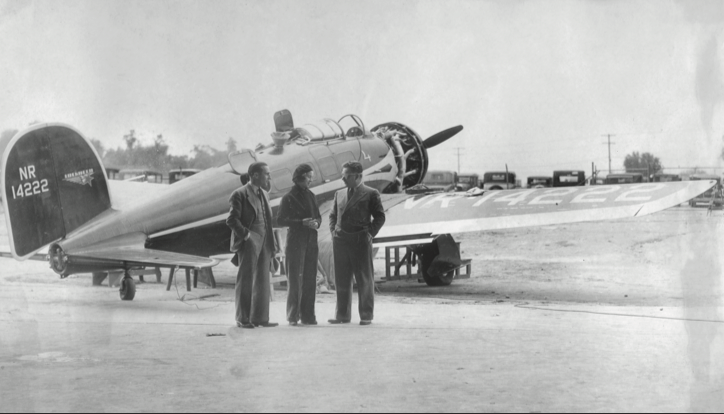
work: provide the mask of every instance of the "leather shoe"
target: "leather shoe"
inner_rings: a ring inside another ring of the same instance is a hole
[[[317,321],[306,322],[302,321],[301,324],[303,325],[307,325],[311,326],[314,325],[318,325]]]
[[[347,324],[351,322],[349,321],[344,321],[336,319],[329,319],[328,322],[330,324]]]
[[[254,329],[254,325],[250,324],[251,323],[244,324],[240,322],[237,322],[237,326],[238,328],[249,329]]]
[[[372,321],[366,320],[362,320],[360,323],[361,326],[367,326],[372,324]]]
[[[271,323],[267,322],[269,323],[258,324],[254,324],[255,327],[261,327],[265,328],[276,327],[280,324],[276,323]]]
[[[289,325],[292,326],[298,326],[298,322],[289,322]]]

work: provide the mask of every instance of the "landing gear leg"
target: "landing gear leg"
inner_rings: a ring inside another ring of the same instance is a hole
[[[126,301],[131,301],[134,299],[136,292],[136,288],[135,283],[133,279],[128,271],[126,271],[124,276],[121,282],[120,292],[120,296],[121,300]]]

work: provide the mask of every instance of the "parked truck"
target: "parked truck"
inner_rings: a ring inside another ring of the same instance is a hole
[[[422,183],[429,189],[435,191],[454,191],[458,181],[457,173],[453,171],[428,171]]]
[[[511,189],[516,188],[520,186],[516,178],[515,172],[507,172],[503,171],[501,172],[488,172],[484,173],[483,178],[483,189],[488,190],[496,190]]]

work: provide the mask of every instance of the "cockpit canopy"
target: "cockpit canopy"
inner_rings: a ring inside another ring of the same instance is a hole
[[[305,124],[300,127],[294,127],[294,124],[291,113],[287,110],[282,110],[275,113],[274,118],[276,130],[272,135],[273,140],[276,146],[282,146],[288,142],[295,142],[302,145],[306,143],[336,139],[358,138],[364,136],[367,132],[363,122],[359,117],[353,114],[348,114],[340,118],[338,121],[328,118],[312,123]]]

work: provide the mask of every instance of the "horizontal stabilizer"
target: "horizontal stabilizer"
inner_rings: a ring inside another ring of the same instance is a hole
[[[148,266],[171,267],[194,268],[205,268],[212,267],[218,264],[218,260],[209,258],[163,251],[148,249],[140,247],[125,247],[109,249],[95,249],[91,251],[79,252],[72,255],[71,261],[81,263],[85,260],[93,260],[124,263],[130,266]]]
[[[104,241],[87,247],[64,250],[59,244],[51,245],[49,253],[51,264],[56,272],[64,276],[80,273],[89,273],[97,271],[113,269],[126,269],[132,267],[170,267],[193,268],[208,268],[219,264],[218,260],[205,257],[145,248],[146,235],[142,233],[132,233]]]
[[[463,193],[444,193],[411,196],[387,210],[387,223],[375,239],[396,238],[409,235],[459,233],[604,220],[643,216],[684,203],[713,187],[717,181],[689,181],[685,182],[633,184],[557,188],[487,191],[483,195],[471,197]]]

